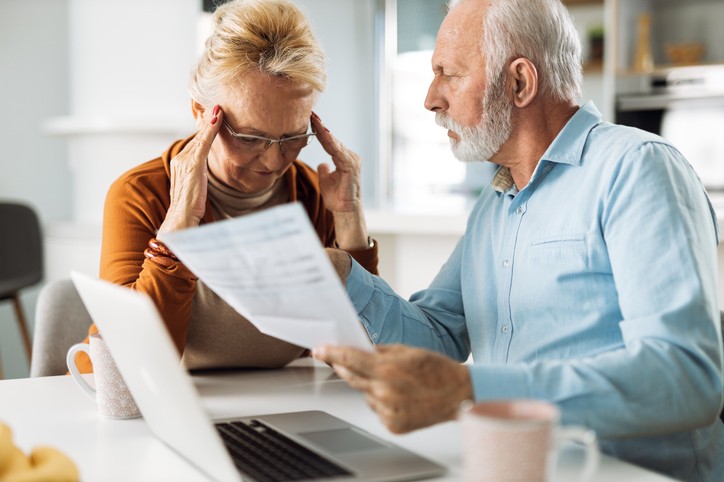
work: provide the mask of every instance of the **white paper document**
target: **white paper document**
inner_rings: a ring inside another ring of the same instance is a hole
[[[309,349],[324,344],[350,345],[371,351],[372,345],[348,297],[301,204],[289,203],[256,213],[180,231],[159,234],[159,237],[194,274],[263,333]]]

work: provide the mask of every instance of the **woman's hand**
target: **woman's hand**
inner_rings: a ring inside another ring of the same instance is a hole
[[[317,138],[324,149],[331,157],[336,169],[333,172],[327,163],[323,163],[318,166],[319,183],[322,197],[327,208],[334,214],[337,243],[340,249],[347,250],[368,248],[368,236],[362,207],[361,192],[361,160],[358,154],[350,150],[336,139],[324,125],[321,120],[316,114],[312,112],[311,121]]]
[[[335,166],[334,172],[327,163],[321,163],[318,167],[318,171],[321,191],[327,208],[334,212],[353,212],[361,209],[361,161],[360,157],[337,140],[323,124],[317,114],[312,113],[311,120],[317,138],[326,152],[330,155]]]
[[[159,232],[175,231],[199,225],[201,219],[205,213],[207,193],[207,158],[214,139],[218,133],[221,125],[223,113],[219,106],[215,106],[209,116],[205,127],[171,160],[170,167],[171,174],[170,181],[170,205],[164,221],[159,229]]]

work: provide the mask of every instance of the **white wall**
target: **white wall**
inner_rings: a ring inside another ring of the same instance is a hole
[[[376,200],[375,183],[377,164],[376,122],[377,115],[374,24],[375,20],[375,0],[296,0],[312,20],[313,27],[327,55],[328,81],[326,91],[321,95],[315,110],[337,138],[360,155],[363,161],[363,198],[368,206]],[[316,167],[321,161],[331,162],[318,142],[313,142],[300,157],[306,162]]]
[[[66,0],[3,0],[0,5],[0,91],[3,97],[3,114],[0,118],[0,138],[3,147],[0,159],[0,197],[26,201],[39,211],[44,221],[64,219],[69,214],[70,202],[67,156],[64,144],[60,139],[49,138],[41,131],[41,124],[47,117],[64,113],[68,107],[68,34],[66,22],[67,4]]]
[[[0,5],[0,90],[3,100],[3,114],[0,118],[0,143],[2,150],[0,157],[0,199],[26,202],[37,210],[43,222],[65,219],[69,215],[71,203],[69,172],[65,144],[61,139],[47,137],[41,130],[43,119],[68,112],[68,36],[66,0],[1,0]],[[1,302],[0,307],[0,351],[6,378],[27,377],[28,370],[13,311],[9,302]],[[28,318],[32,323],[38,287],[23,291],[22,300]],[[3,225],[0,229],[12,229]]]

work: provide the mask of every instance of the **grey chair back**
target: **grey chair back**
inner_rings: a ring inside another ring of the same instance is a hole
[[[65,279],[50,282],[42,288],[37,301],[33,347],[33,355],[30,370],[30,377],[62,375],[67,372],[66,359],[66,353],[73,344],[81,342],[86,336],[92,320],[71,280]]]
[[[23,204],[0,202],[0,266],[0,300],[9,298],[20,290],[38,283],[43,278],[43,259],[42,240],[40,224],[37,216],[33,209]]]
[[[25,351],[29,362],[31,362],[31,338],[29,326],[20,299],[20,291],[41,281],[43,274],[43,255],[41,230],[39,220],[34,210],[26,205],[10,202],[0,202],[0,301],[8,300],[12,302]],[[0,363],[0,378],[4,378],[2,367]]]

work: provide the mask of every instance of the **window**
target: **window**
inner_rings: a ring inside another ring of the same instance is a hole
[[[380,92],[380,191],[387,207],[397,211],[436,213],[463,212],[468,208],[479,192],[480,188],[492,175],[495,166],[487,162],[465,164],[455,159],[451,151],[446,131],[435,124],[434,114],[425,109],[424,102],[432,77],[431,58],[437,32],[447,12],[447,0],[385,0],[380,2],[384,28],[380,35],[383,47],[379,49],[383,57]]]

